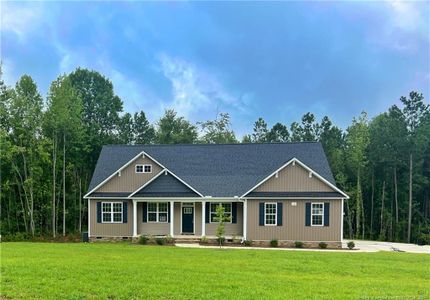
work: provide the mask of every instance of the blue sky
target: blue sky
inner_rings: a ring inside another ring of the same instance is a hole
[[[1,2],[1,57],[3,64],[3,79],[11,86],[22,74],[29,74],[36,80],[42,94],[46,95],[50,83],[61,73],[67,73],[79,66],[97,70],[113,81],[115,92],[124,100],[124,110],[130,112],[144,110],[151,121],[156,121],[166,108],[174,108],[182,115],[195,122],[214,118],[218,112],[230,112],[234,130],[240,135],[250,131],[256,119],[261,116],[271,125],[278,121],[288,124],[299,119],[308,111],[314,112],[319,119],[326,115],[344,129],[363,109],[373,116],[397,102],[399,97],[415,90],[422,92],[428,101],[430,94],[430,2],[173,2],[109,2],[46,2]]]

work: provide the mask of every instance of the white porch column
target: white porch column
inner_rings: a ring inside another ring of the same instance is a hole
[[[174,235],[174,201],[170,201],[170,236],[173,237]]]
[[[136,200],[133,200],[133,237],[136,237],[137,235],[137,204]]]
[[[243,236],[244,240],[247,240],[247,201],[245,198],[243,205]]]
[[[206,219],[205,221],[206,215],[206,202],[204,201],[202,201],[202,225],[201,223],[202,227],[202,236],[205,236],[206,235],[205,231],[205,227]]]

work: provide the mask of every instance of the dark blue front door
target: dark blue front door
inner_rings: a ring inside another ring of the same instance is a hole
[[[194,207],[192,206],[185,206],[183,207],[182,208],[182,233],[186,234],[190,234],[194,233],[194,228],[193,224],[194,216]]]

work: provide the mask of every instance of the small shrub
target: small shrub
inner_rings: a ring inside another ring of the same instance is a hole
[[[417,238],[417,244],[422,246],[423,245],[430,245],[430,234],[420,233]]]
[[[347,243],[347,247],[351,250],[354,249],[355,245],[356,244],[352,241],[350,241]]]
[[[138,243],[142,245],[146,245],[148,243],[149,239],[147,236],[143,235],[139,237]]]
[[[252,240],[244,240],[243,242],[244,246],[251,246],[252,244]]]
[[[278,240],[276,239],[272,239],[270,242],[270,246],[273,247],[278,247]]]
[[[173,244],[174,242],[174,238],[172,236],[168,235],[167,235],[165,239],[167,244]]]
[[[200,240],[200,243],[203,244],[208,244],[208,238],[206,236],[202,236]]]
[[[162,237],[159,237],[155,239],[156,244],[159,245],[165,245],[166,243],[166,238]]]
[[[328,244],[324,242],[320,242],[319,244],[319,248],[322,249],[326,249],[328,245]]]
[[[303,248],[303,244],[304,245],[302,241],[295,241],[294,243],[296,248]]]

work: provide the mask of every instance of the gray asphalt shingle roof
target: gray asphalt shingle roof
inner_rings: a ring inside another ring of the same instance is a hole
[[[222,197],[240,196],[294,157],[304,163],[331,183],[336,185],[321,144],[317,142],[296,142],[298,143],[246,144],[230,144],[216,145],[212,144],[162,145],[108,145],[103,147],[101,152],[88,190],[91,190],[137,155],[143,151],[151,156],[195,189],[205,196]]]

